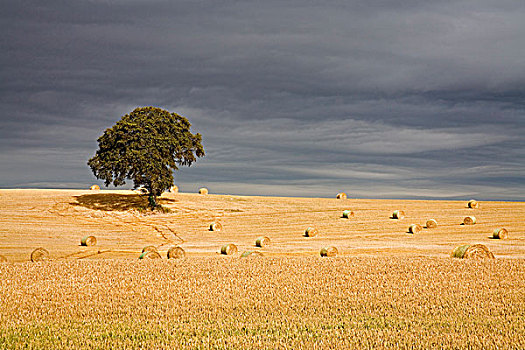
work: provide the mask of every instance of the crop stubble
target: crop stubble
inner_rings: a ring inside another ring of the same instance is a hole
[[[310,198],[249,197],[221,195],[203,195],[182,193],[162,195],[161,203],[173,211],[169,214],[148,215],[135,210],[148,202],[131,191],[101,191],[94,193],[90,191],[26,190],[0,190],[0,206],[3,214],[0,218],[0,253],[12,261],[27,261],[32,249],[40,246],[49,250],[53,258],[77,254],[74,258],[123,258],[136,259],[137,254],[145,245],[156,245],[163,255],[171,246],[180,245],[191,256],[215,256],[223,244],[233,242],[242,251],[252,249],[255,239],[263,234],[271,239],[272,245],[264,249],[266,256],[318,255],[320,247],[331,245],[336,246],[342,256],[374,256],[378,255],[447,257],[453,248],[462,244],[484,243],[497,257],[525,258],[525,230],[521,219],[525,216],[525,204],[518,202],[484,202],[480,209],[469,209],[466,201],[385,200]],[[431,230],[425,229],[418,235],[406,234],[408,224],[423,223],[430,217],[437,219],[439,226]],[[96,248],[79,247],[78,240],[85,235],[94,235],[98,242]],[[490,239],[496,227],[505,227],[509,232],[509,238],[502,241]],[[229,229],[217,234],[209,231],[209,223],[218,220]],[[320,234],[310,239],[300,239],[308,226],[316,227]],[[460,225],[464,217],[474,215],[480,220],[476,225]],[[393,211],[400,208],[404,210],[407,218],[400,220],[390,219]],[[350,208],[356,214],[350,221],[341,217],[342,211]],[[100,250],[104,254],[91,254]],[[33,242],[30,248],[27,242]]]
[[[256,347],[282,348],[313,347],[333,348],[398,346],[422,348],[447,347],[524,348],[525,325],[523,321],[525,306],[525,266],[522,261],[514,259],[480,262],[440,258],[314,258],[219,259],[203,257],[176,261],[140,261],[119,260],[67,261],[0,265],[0,310],[0,348],[12,348],[23,343],[36,347],[68,348],[165,347],[188,348],[212,346],[217,348]]]
[[[43,348],[120,348],[124,347],[219,348],[378,347],[391,346],[429,348],[434,347],[525,348],[525,328],[525,237],[522,221],[525,211],[524,203],[487,202],[479,209],[469,209],[463,201],[428,201],[350,200],[169,194],[161,202],[172,210],[172,214],[146,215],[135,210],[141,200],[129,191],[106,191],[0,190],[0,252],[11,262],[27,261],[32,249],[26,242],[49,248],[54,261],[43,263],[0,264],[0,348],[31,346]],[[262,234],[271,238],[272,244],[263,250],[265,257],[261,259],[217,259],[219,246],[234,241],[242,251],[253,249],[254,240]],[[497,260],[477,262],[449,258],[450,250],[463,243],[484,243],[497,256]],[[137,256],[145,245],[156,245],[163,254],[168,248],[179,244],[187,251],[188,259],[138,261]],[[424,222],[429,216],[438,220],[440,226],[414,235],[406,234],[407,223]],[[335,245],[343,258],[319,258],[319,247]],[[81,235],[95,235],[99,241],[96,248],[79,246],[78,240]],[[493,229],[502,226],[509,230],[509,238],[502,241],[490,239]],[[229,229],[219,235],[208,231],[210,221],[219,220]],[[475,215],[481,221],[472,227],[459,224],[466,215]],[[302,236],[307,226],[318,227],[320,235],[307,239]],[[402,220],[390,220],[391,212],[402,207],[407,217]],[[352,220],[341,219],[341,211],[350,207],[356,212]]]

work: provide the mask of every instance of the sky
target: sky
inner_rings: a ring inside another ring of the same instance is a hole
[[[140,106],[156,106],[189,118],[193,132],[201,132],[207,156],[175,173],[175,182],[183,192],[194,192],[203,185],[216,194],[330,197],[345,191],[352,198],[379,198],[525,200],[525,2],[521,0],[351,1],[230,1],[222,0],[158,1],[154,0],[86,1],[48,0],[44,1],[6,0],[0,6],[0,184],[0,188],[87,188],[98,181],[85,163],[97,150],[97,138],[126,114]]]

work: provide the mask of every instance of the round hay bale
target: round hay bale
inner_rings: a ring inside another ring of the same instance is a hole
[[[464,255],[466,251],[471,245],[467,244],[466,245],[462,245],[455,248],[452,252],[451,256],[455,258],[463,258]]]
[[[241,255],[241,257],[261,257],[264,255],[261,252],[257,251],[244,251]]]
[[[1,255],[0,256],[0,263],[4,263],[8,262],[7,258],[5,256]]]
[[[337,256],[338,252],[338,250],[336,247],[330,246],[328,247],[323,247],[320,252],[321,257],[333,257]]]
[[[463,223],[465,225],[474,225],[476,222],[476,218],[472,216],[468,216],[464,218]]]
[[[183,248],[176,246],[170,248],[167,253],[167,258],[170,259],[175,259],[184,258],[185,256],[185,252]]]
[[[200,188],[199,190],[199,194],[203,195],[207,195],[208,193],[208,189],[206,188]]]
[[[409,232],[413,234],[414,234],[418,233],[422,231],[422,229],[421,225],[417,224],[413,224],[409,226]]]
[[[95,236],[86,236],[81,239],[81,245],[84,246],[92,246],[96,245],[97,241]]]
[[[96,191],[100,190],[100,186],[95,184],[96,185],[92,185],[90,188],[90,190],[95,191]]]
[[[50,254],[49,253],[46,249],[42,248],[36,248],[31,254],[31,261],[34,262],[44,261],[49,259]]]
[[[270,239],[268,237],[264,236],[256,239],[255,245],[258,247],[262,247],[266,246],[270,244]]]
[[[504,228],[498,228],[493,231],[493,238],[498,239],[503,239],[507,238],[508,234],[508,231]]]
[[[156,251],[145,251],[144,253],[143,251],[139,257],[139,259],[161,259],[161,258],[160,254]]]
[[[307,237],[314,237],[318,234],[318,230],[316,228],[312,227],[308,227],[305,231],[304,236]]]
[[[338,193],[336,196],[336,199],[347,199],[347,194],[343,192],[342,193]]]
[[[457,258],[472,259],[494,259],[494,255],[485,245],[479,244],[470,245],[466,244],[467,245],[462,245],[455,248],[450,256]]]
[[[344,210],[342,216],[343,218],[347,218],[347,219],[354,216],[355,215],[353,211],[349,210]]]
[[[392,215],[393,218],[396,219],[402,219],[406,216],[405,215],[404,211],[400,210],[395,210]]]
[[[174,185],[170,187],[169,192],[172,193],[178,193],[179,191],[179,190],[178,186]]]
[[[238,250],[236,245],[234,244],[226,244],[221,247],[221,254],[226,255],[232,255],[236,253],[237,253]]]
[[[221,231],[222,229],[222,224],[218,222],[212,222],[214,223],[210,224],[209,230],[212,231]]]
[[[433,219],[428,219],[430,220],[427,220],[426,224],[426,228],[436,228],[438,226],[437,221]]]
[[[147,246],[142,249],[142,253],[149,252],[149,251],[153,252],[157,252],[158,254],[158,251],[156,247],[152,245],[148,245],[150,246]]]
[[[480,203],[473,199],[471,199],[468,203],[468,207],[471,208],[476,209],[480,207]]]

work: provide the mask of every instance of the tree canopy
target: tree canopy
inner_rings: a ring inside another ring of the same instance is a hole
[[[201,143],[202,139],[200,133],[192,134],[190,130],[191,124],[186,118],[156,107],[141,107],[124,116],[113,127],[108,129],[98,139],[99,148],[96,152],[95,156],[88,160],[88,164],[97,178],[104,180],[106,187],[112,183],[116,186],[124,185],[126,179],[132,179],[135,188],[144,187],[149,193],[151,207],[156,207],[156,198],[173,185],[174,180],[173,171],[178,170],[178,166],[189,166],[199,158],[205,155],[204,149]]]

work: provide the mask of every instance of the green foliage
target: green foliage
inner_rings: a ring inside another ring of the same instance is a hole
[[[171,113],[156,107],[137,108],[124,116],[113,127],[106,130],[102,136],[98,138],[99,148],[94,156],[89,160],[88,164],[97,178],[104,180],[106,187],[112,183],[116,186],[124,185],[127,178],[133,180],[134,188],[143,187],[149,192],[149,204],[152,209],[156,207],[156,198],[173,185],[173,171],[178,169],[178,165],[189,166],[199,158],[205,155],[204,149],[201,143],[201,134],[192,134],[190,130],[191,124],[187,119],[175,113]]]

